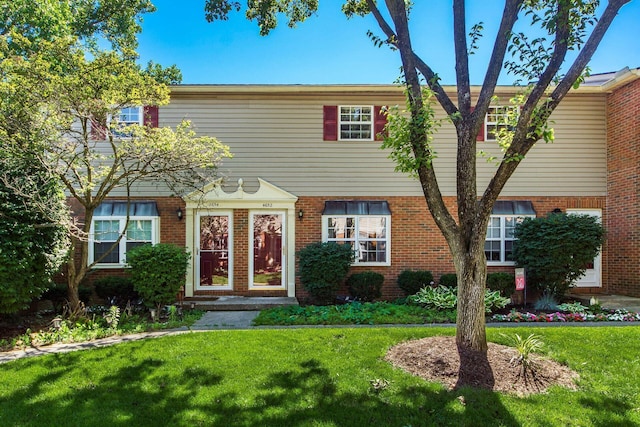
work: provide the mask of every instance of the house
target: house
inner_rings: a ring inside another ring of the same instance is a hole
[[[405,105],[401,88],[385,85],[183,85],[171,87],[171,103],[151,113],[160,126],[175,126],[185,118],[193,121],[199,133],[214,136],[231,147],[234,157],[221,164],[221,181],[203,183],[202,191],[180,198],[154,183],[139,184],[134,190],[133,218],[140,226],[135,240],[121,242],[119,255],[98,265],[99,275],[120,267],[128,244],[166,242],[186,246],[193,255],[185,287],[186,297],[229,296],[307,296],[296,278],[296,251],[315,240],[349,242],[358,250],[352,272],[370,270],[384,274],[383,297],[391,299],[402,294],[395,280],[404,269],[427,269],[436,277],[454,270],[447,245],[429,213],[418,181],[397,171],[375,135],[385,126],[380,106]],[[554,144],[537,143],[512,177],[495,206],[487,234],[486,251],[490,271],[514,271],[509,257],[513,242],[512,231],[518,216],[541,216],[556,210],[599,216],[608,231],[606,246],[577,286],[579,292],[640,295],[640,211],[638,170],[640,166],[640,69],[591,76],[579,89],[570,92],[551,117],[555,131]],[[433,145],[438,157],[434,166],[448,206],[455,206],[455,131],[451,125],[442,126]],[[513,86],[497,87],[498,100],[488,113],[479,148],[493,154],[497,117],[503,113],[514,90]],[[93,219],[95,232],[105,220],[122,219],[122,207],[117,201],[105,203]],[[481,157],[478,161],[479,189],[487,184],[495,164]],[[99,248],[93,243],[89,260]]]

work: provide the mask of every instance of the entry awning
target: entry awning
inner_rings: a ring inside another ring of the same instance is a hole
[[[125,201],[108,201],[100,204],[94,212],[94,216],[127,216],[127,204],[129,207],[129,216],[146,216],[150,217],[159,216],[156,201],[133,201],[129,203]]]
[[[325,201],[325,206],[322,215],[391,215],[388,202],[386,201]]]
[[[514,201],[500,200],[495,202],[492,212],[492,214],[497,215],[537,215],[534,209],[531,201],[522,201],[518,200]]]

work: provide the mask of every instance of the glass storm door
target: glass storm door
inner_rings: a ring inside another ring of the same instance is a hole
[[[223,214],[219,215],[199,215],[198,275],[199,279],[196,286],[200,289],[232,289],[232,265],[230,257],[232,253],[230,246],[231,240],[230,231],[232,230],[230,214]]]
[[[251,224],[252,245],[251,246],[250,287],[256,288],[283,288],[285,284],[283,273],[285,271],[283,251],[283,247],[284,213],[276,212],[278,213],[252,213],[250,218]]]

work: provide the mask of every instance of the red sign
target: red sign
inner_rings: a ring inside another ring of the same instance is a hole
[[[515,278],[516,290],[519,291],[524,290],[526,286],[526,284],[524,268],[516,268],[515,271]]]

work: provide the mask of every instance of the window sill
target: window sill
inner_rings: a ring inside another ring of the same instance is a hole
[[[516,265],[515,262],[511,261],[500,262],[496,261],[488,261],[487,264],[487,266],[510,266],[514,267]]]
[[[129,268],[129,266],[125,264],[97,264],[90,268],[95,269],[125,269]]]

